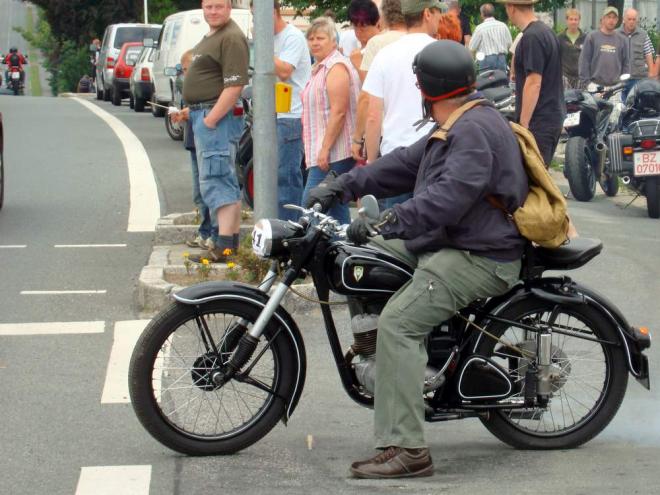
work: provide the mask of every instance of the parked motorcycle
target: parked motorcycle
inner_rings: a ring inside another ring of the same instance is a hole
[[[253,148],[252,131],[253,120],[252,105],[252,86],[246,86],[242,91],[241,96],[244,112],[244,128],[237,146],[235,162],[236,172],[243,194],[244,201],[250,208],[254,208]]]
[[[564,123],[564,127],[569,137],[566,144],[564,170],[572,195],[579,201],[589,201],[594,198],[597,181],[607,196],[616,196],[619,187],[618,178],[608,173],[606,166],[608,155],[607,136],[616,129],[615,103],[609,100],[615,95],[623,90],[629,74],[621,77],[622,82],[609,88],[597,87],[593,91],[576,89],[566,90],[565,95],[567,114]]]
[[[633,88],[626,101],[626,106],[621,116],[621,132],[613,133],[607,138],[611,158],[606,163],[605,172],[612,177],[621,177],[623,182],[647,199],[647,210],[650,218],[660,218],[660,82],[650,79],[641,81]]]
[[[500,70],[487,70],[477,74],[476,85],[476,89],[482,93],[508,120],[513,121],[515,117],[515,97],[514,92],[510,85],[509,79],[506,73]]]
[[[254,226],[252,247],[256,255],[273,260],[270,271],[258,288],[235,282],[207,282],[184,289],[174,295],[174,301],[150,322],[136,344],[129,367],[130,400],[141,423],[154,438],[173,450],[190,455],[230,454],[248,447],[266,435],[280,419],[285,423],[291,418],[303,390],[306,370],[305,344],[295,319],[279,304],[295,280],[310,275],[316,289],[330,346],[344,390],[355,402],[366,407],[373,407],[373,385],[378,316],[390,297],[411,278],[415,269],[373,245],[357,246],[346,242],[346,227],[316,209],[295,208],[302,213],[298,222],[262,219]],[[629,373],[649,389],[649,365],[643,351],[651,346],[648,329],[631,326],[613,303],[565,275],[544,277],[545,270],[568,270],[581,267],[602,251],[599,240],[579,238],[555,250],[527,246],[520,282],[504,295],[476,301],[433,330],[426,340],[428,362],[424,384],[427,422],[477,418],[501,441],[521,449],[563,449],[579,446],[596,436],[614,417],[624,397]],[[343,352],[328,300],[331,291],[346,296],[351,316],[352,344]],[[361,214],[377,219],[379,210],[373,195],[362,198]]]

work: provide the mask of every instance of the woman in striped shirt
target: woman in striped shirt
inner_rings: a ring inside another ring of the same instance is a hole
[[[342,55],[337,49],[334,22],[328,18],[320,17],[313,22],[306,34],[310,51],[316,62],[312,69],[312,76],[301,95],[303,106],[302,124],[303,128],[303,138],[308,176],[301,204],[305,204],[310,190],[322,181],[331,169],[340,174],[350,171],[355,163],[351,154],[351,137],[354,130],[357,99],[359,89],[359,78],[349,59]],[[336,205],[328,213],[343,224],[350,223],[350,214],[347,205]]]

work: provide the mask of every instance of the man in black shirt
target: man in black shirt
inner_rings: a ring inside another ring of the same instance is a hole
[[[516,89],[516,120],[523,126],[529,129],[536,139],[540,151],[548,168],[558,143],[565,115],[565,110],[559,41],[553,31],[535,16],[533,5],[539,0],[497,0],[499,4],[504,2],[509,20],[524,33],[517,46],[514,58],[514,65]]]
[[[472,33],[471,31],[470,18],[462,12],[459,1],[457,0],[450,0],[447,2],[448,8],[448,12],[454,14],[458,17],[460,24],[462,33],[461,44],[468,46],[470,42]]]

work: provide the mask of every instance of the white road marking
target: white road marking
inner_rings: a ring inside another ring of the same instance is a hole
[[[0,249],[18,249],[25,248],[28,246],[26,245],[0,245]]]
[[[46,335],[69,334],[81,334],[104,333],[105,321],[83,321],[81,322],[40,322],[26,323],[0,324],[0,335],[5,336]]]
[[[80,294],[105,294],[108,292],[105,290],[56,290],[52,291],[38,290],[33,291],[21,291],[20,294],[23,295],[57,295]]]
[[[114,338],[107,369],[105,382],[101,400],[102,404],[117,403],[130,403],[128,388],[128,369],[131,356],[136,343],[139,337],[149,320],[132,320],[130,321],[119,321],[115,323],[114,332]]]
[[[149,495],[152,465],[130,465],[128,466],[100,466],[82,467],[75,495]]]
[[[127,232],[155,232],[155,225],[160,216],[160,205],[156,183],[149,158],[141,142],[129,128],[117,118],[90,102],[77,97],[71,98],[86,107],[104,121],[115,133],[122,144],[126,157],[129,175],[130,191],[130,205]]]
[[[69,245],[65,244],[56,244],[53,248],[108,248],[123,247],[127,247],[127,244],[73,244]]]

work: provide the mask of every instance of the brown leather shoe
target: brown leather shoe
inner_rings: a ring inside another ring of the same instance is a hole
[[[408,449],[397,447],[390,447],[385,450],[371,459],[364,461],[359,461],[352,464],[350,470],[354,477],[371,479],[390,478],[417,477],[430,476],[433,474],[433,468],[432,459],[428,448],[412,449]]]

